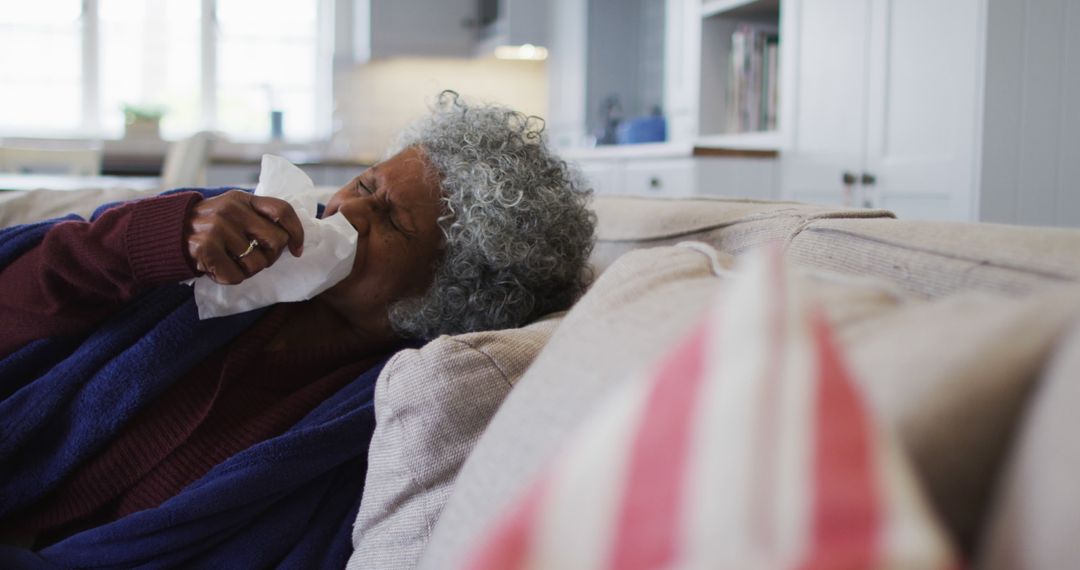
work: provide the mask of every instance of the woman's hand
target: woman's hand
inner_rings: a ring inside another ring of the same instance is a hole
[[[238,284],[274,263],[287,245],[294,256],[301,256],[304,239],[304,231],[299,219],[291,205],[277,198],[256,196],[246,192],[233,190],[216,197],[200,201],[191,209],[185,221],[184,238],[187,245],[187,251],[196,271],[209,276],[214,281],[221,284]]]

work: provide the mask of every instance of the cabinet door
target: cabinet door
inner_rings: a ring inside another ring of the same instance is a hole
[[[839,204],[845,202],[844,184],[840,181],[844,172],[857,172],[862,163],[866,132],[867,41],[870,6],[868,0],[786,0],[785,9],[799,11],[793,16],[796,23],[795,50],[785,52],[797,54],[795,85],[784,89],[783,96],[795,98],[790,146],[781,153],[781,190],[784,197],[804,201]]]
[[[970,220],[973,214],[973,178],[977,120],[981,107],[975,103],[978,99],[980,0],[872,0],[868,96],[866,169],[877,182],[863,188],[864,195],[876,206],[893,210],[903,218]]]

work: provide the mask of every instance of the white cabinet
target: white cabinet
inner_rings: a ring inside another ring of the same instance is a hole
[[[565,148],[587,147],[604,138],[604,131],[614,116],[623,121],[648,116],[657,108],[667,116],[669,95],[667,53],[676,49],[677,37],[674,42],[668,37],[667,0],[550,0],[548,62],[549,94],[548,133],[556,145]]]
[[[674,145],[634,145],[634,147],[585,149],[564,152],[563,158],[579,167],[597,194],[616,194],[667,197],[694,196],[716,196],[772,199],[777,197],[777,163],[775,159],[719,156],[692,156],[693,147]]]
[[[797,79],[783,91],[794,106],[787,143],[781,150],[781,196],[797,200],[887,208],[906,218],[1080,226],[1080,196],[1075,182],[1080,176],[1080,116],[1074,103],[1080,99],[1080,44],[1071,32],[1080,26],[1080,14],[1074,0],[948,0],[783,0],[783,8],[798,25],[783,39],[794,43],[792,60]]]
[[[610,193],[667,196],[705,195],[750,196],[764,198],[777,197],[776,160],[695,156],[694,145],[698,135],[699,115],[701,0],[552,0],[549,54],[549,94],[548,133],[555,146],[563,150],[564,157],[578,164],[598,193]],[[667,122],[668,143],[658,144],[610,145],[590,148],[603,125],[599,110],[600,103],[613,94],[619,97],[624,120],[646,113],[659,103]]]
[[[668,139],[676,141],[694,141],[698,135],[698,92],[700,83],[701,55],[701,17],[700,0],[667,0],[665,5],[664,87],[664,110],[668,123]]]
[[[491,58],[499,46],[545,45],[548,40],[548,18],[551,8],[545,0],[329,0],[334,3],[335,23],[333,33],[336,58],[340,64],[364,63],[374,59],[408,56],[428,57]]]
[[[691,158],[679,158],[664,160],[640,160],[628,162],[625,166],[622,193],[638,195],[687,196],[696,193],[697,187],[696,178],[698,162]]]
[[[480,5],[478,43],[476,55],[483,57],[495,54],[499,46],[522,46],[529,44],[536,46],[546,46],[548,39],[548,32],[547,28],[549,11],[548,0],[474,0]]]
[[[841,177],[848,172],[853,179],[862,166],[866,124],[866,24],[869,7],[866,0],[808,0],[801,2],[787,0],[784,5],[785,9],[799,12],[794,16],[802,22],[794,37],[783,37],[782,41],[796,44],[795,61],[783,62],[795,68],[796,85],[786,85],[782,96],[794,98],[794,114],[789,119],[790,144],[781,155],[781,185],[783,197],[817,203],[849,203],[854,197],[841,186]]]
[[[351,8],[353,25],[352,31],[354,59],[361,62],[385,57],[410,56],[470,57],[476,47],[478,6],[477,0],[440,0],[436,2],[425,0],[338,0],[338,14],[346,14]]]
[[[560,148],[576,148],[585,145],[587,141],[586,107],[587,69],[585,57],[588,41],[587,4],[576,0],[552,0],[549,27],[548,64],[548,112],[545,118],[547,132],[552,144]]]
[[[628,159],[616,158],[578,161],[579,166],[595,192],[599,195],[612,194],[668,197],[693,195],[696,184],[696,166],[692,158],[646,159]]]
[[[797,11],[796,56],[797,83],[784,94],[795,98],[790,147],[781,154],[782,195],[797,200],[887,208],[906,218],[968,220],[974,217],[973,198],[981,49],[979,42],[981,0],[790,0],[784,4]]]
[[[974,170],[978,132],[982,47],[979,43],[981,0],[874,0],[871,11],[865,168],[877,181],[863,190],[876,206],[893,210],[903,217],[972,220],[976,218]]]
[[[574,161],[588,181],[596,194],[621,194],[624,187],[625,174],[624,161],[612,159],[610,160],[582,160]]]
[[[779,159],[767,166],[764,160],[728,159],[713,177],[701,175],[715,167],[699,165],[700,157],[692,158],[694,193],[772,196],[816,203],[887,208],[908,219],[981,220],[1014,223],[1080,226],[1080,111],[1080,45],[1074,33],[1080,26],[1076,0],[665,0],[663,94],[670,141],[690,147],[779,151]],[[589,5],[612,0],[554,0],[550,69],[551,138],[561,147],[584,146],[595,127],[587,105],[597,71],[587,56],[597,38],[591,32]],[[748,27],[776,31],[779,38],[778,127],[740,130],[727,119],[734,31]],[[628,156],[608,164],[594,164],[595,155],[582,161],[599,188],[618,187],[639,192],[642,179],[629,164],[643,159]]]

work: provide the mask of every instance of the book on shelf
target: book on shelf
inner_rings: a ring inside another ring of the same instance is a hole
[[[776,27],[748,24],[742,24],[732,33],[730,58],[728,63],[726,105],[727,132],[737,133],[776,130],[777,124],[779,66],[779,37]]]

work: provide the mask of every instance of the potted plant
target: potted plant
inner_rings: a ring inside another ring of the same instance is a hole
[[[160,121],[165,112],[163,108],[155,106],[124,104],[123,109],[125,120],[125,138],[160,139]]]

